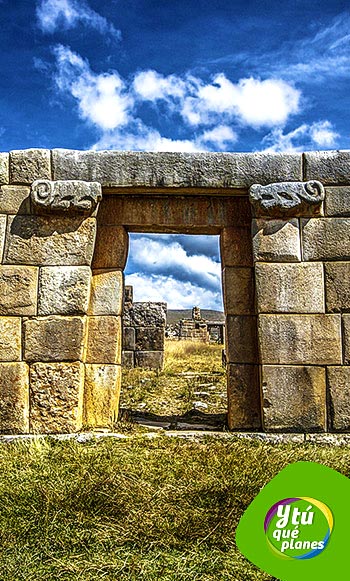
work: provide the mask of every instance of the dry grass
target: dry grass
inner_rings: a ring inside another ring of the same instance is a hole
[[[0,581],[266,581],[272,579],[246,561],[236,549],[234,538],[236,526],[244,510],[264,485],[286,465],[297,460],[313,460],[328,465],[348,476],[350,472],[350,452],[348,448],[316,447],[310,444],[282,445],[243,441],[233,437],[226,441],[208,438],[200,442],[191,442],[164,437],[150,440],[139,435],[125,441],[107,440],[85,444],[48,440],[0,445]]]
[[[190,411],[200,402],[205,405],[197,409],[210,414],[225,413],[227,401],[225,371],[221,364],[222,345],[208,344],[186,341],[165,341],[165,361],[164,370],[160,372],[140,369],[123,370],[121,398],[121,407],[129,409],[147,411],[161,415],[184,414]]]

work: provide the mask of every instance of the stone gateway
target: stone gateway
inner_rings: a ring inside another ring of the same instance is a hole
[[[282,154],[101,152],[33,149],[0,154],[0,433],[56,433],[111,426],[118,413],[121,371],[124,276],[129,232],[152,232],[220,235],[226,334],[228,421],[230,430],[298,431],[303,432],[350,431],[350,151],[337,151]]]

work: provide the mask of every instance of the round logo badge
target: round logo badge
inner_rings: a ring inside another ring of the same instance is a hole
[[[296,498],[286,498],[274,504],[267,512],[264,523],[264,528],[268,544],[274,552],[284,559],[309,559],[317,556],[327,547],[334,525],[334,520],[330,508],[320,501],[306,496]]]

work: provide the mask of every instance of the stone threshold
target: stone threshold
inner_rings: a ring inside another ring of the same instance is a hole
[[[101,440],[107,438],[111,438],[117,440],[128,440],[134,438],[140,438],[151,439],[163,437],[178,438],[197,441],[210,438],[215,439],[228,440],[241,439],[264,442],[272,444],[291,443],[308,443],[320,445],[350,446],[350,433],[343,434],[339,433],[316,433],[312,434],[290,433],[272,433],[250,432],[233,432],[197,431],[193,430],[189,431],[166,431],[160,430],[142,433],[126,434],[115,432],[87,432],[63,434],[20,434],[0,435],[0,443],[6,443],[32,441],[40,439],[52,439],[60,441],[75,441],[82,444],[96,440]]]

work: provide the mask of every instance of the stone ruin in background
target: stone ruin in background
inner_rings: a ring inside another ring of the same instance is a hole
[[[133,302],[133,286],[126,286],[124,294],[124,305],[122,319],[122,365],[126,368],[133,368],[135,367],[158,370],[163,368],[164,358],[164,344],[167,309],[167,304],[162,302]]]
[[[202,317],[200,308],[198,306],[194,306],[192,310],[192,317],[180,319],[179,321],[172,325],[167,325],[166,330],[166,337],[172,340],[186,340],[207,343],[215,343],[224,344],[225,326],[224,321],[209,321]]]

